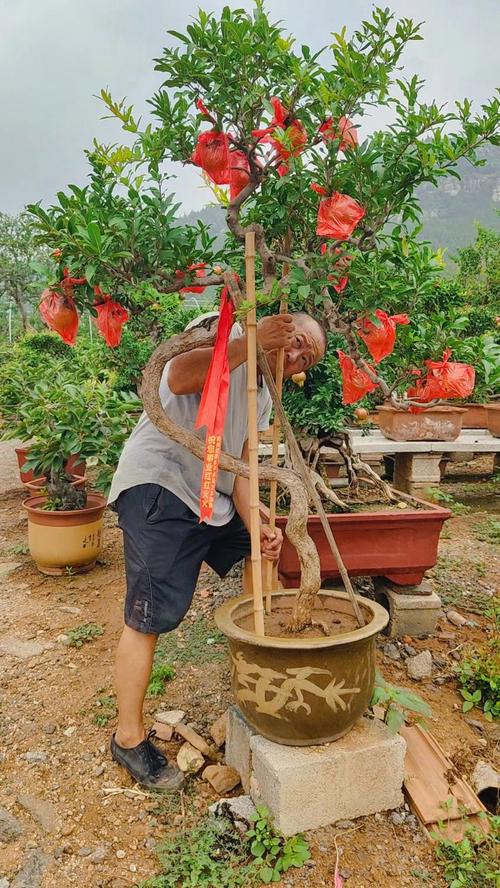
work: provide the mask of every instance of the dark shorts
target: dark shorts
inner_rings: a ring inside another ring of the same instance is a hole
[[[127,489],[120,494],[114,507],[118,515],[118,523],[123,532],[127,589],[125,604],[125,624],[142,633],[158,634],[172,630],[178,626],[190,607],[202,562],[206,562],[222,577],[240,560],[250,553],[250,537],[241,519],[237,514],[224,526],[212,526],[199,522],[199,518],[172,492],[156,484],[144,484]]]

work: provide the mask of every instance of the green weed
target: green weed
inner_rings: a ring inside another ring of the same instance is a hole
[[[500,543],[500,520],[495,518],[490,518],[475,525],[474,525],[473,529],[477,538],[481,541],[487,542],[492,544],[496,544]]]
[[[471,507],[463,503],[456,501],[452,495],[439,488],[430,487],[425,491],[435,502],[440,504],[449,508],[454,516],[470,513]]]
[[[165,687],[165,682],[175,679],[175,672],[174,667],[166,663],[154,663],[150,679],[147,690],[147,697],[159,697],[164,693]]]
[[[251,819],[255,825],[247,833],[247,838],[251,841],[250,850],[259,880],[265,884],[281,881],[281,874],[293,867],[301,868],[311,856],[308,843],[301,834],[286,838],[276,831],[273,820],[267,808],[259,806]]]
[[[96,710],[93,716],[93,723],[101,727],[106,727],[111,720],[115,718],[117,714],[116,701],[114,697],[104,695],[97,698],[94,704]]]
[[[83,646],[84,643],[87,643],[104,634],[104,628],[95,623],[89,623],[85,624],[82,624],[66,632],[67,638],[66,645],[79,648]]]
[[[210,662],[216,662],[224,660],[226,655],[226,637],[203,617],[190,624],[184,623],[179,629],[161,636],[157,646],[157,657],[158,662],[203,664]]]
[[[404,724],[406,719],[405,715],[407,711],[416,713],[424,717],[430,717],[432,711],[428,704],[412,691],[398,687],[387,682],[381,673],[376,670],[375,685],[370,703],[371,708],[376,705],[384,707],[385,711],[384,720],[391,733],[397,733]]]
[[[500,719],[500,647],[497,639],[493,639],[477,650],[472,650],[460,664],[458,668],[458,679],[461,686],[460,692],[464,700],[461,708],[464,713],[469,711],[475,706],[482,708],[486,720]]]
[[[457,842],[442,837],[439,831],[432,835],[437,841],[435,853],[438,864],[443,868],[443,875],[449,888],[497,888],[499,881],[498,856],[500,848],[500,817],[488,817],[490,826],[490,833],[486,836],[478,830],[472,827],[467,830],[463,839]]]

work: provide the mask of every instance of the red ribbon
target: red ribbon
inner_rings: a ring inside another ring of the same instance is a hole
[[[211,360],[207,373],[201,397],[200,405],[196,419],[195,428],[207,427],[200,497],[200,522],[212,517],[219,461],[229,396],[230,374],[227,345],[233,322],[233,303],[225,286],[221,293],[218,328]]]

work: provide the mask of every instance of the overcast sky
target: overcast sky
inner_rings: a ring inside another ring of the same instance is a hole
[[[152,59],[161,55],[162,48],[171,41],[166,29],[183,30],[200,5],[216,12],[229,3],[208,0],[25,0],[0,0],[0,211],[16,213],[28,202],[51,202],[55,192],[70,183],[84,184],[87,170],[83,149],[91,145],[94,136],[107,143],[123,138],[114,122],[99,119],[103,112],[95,95],[105,85],[117,99],[127,96],[139,113],[146,112],[145,100],[161,85],[161,75],[154,71]],[[427,97],[442,102],[466,96],[479,103],[491,95],[498,83],[498,49],[500,45],[500,6],[498,0],[391,0],[386,0],[395,13],[424,21],[424,41],[411,44],[404,58],[407,73],[418,72],[428,83]],[[350,32],[371,10],[370,0],[307,0],[268,0],[267,7],[274,19],[282,19],[299,41],[317,49],[328,42],[329,34],[345,24]],[[199,208],[211,198],[192,167],[181,171],[173,185],[186,210]],[[253,3],[248,0],[229,0],[230,7],[252,9]]]

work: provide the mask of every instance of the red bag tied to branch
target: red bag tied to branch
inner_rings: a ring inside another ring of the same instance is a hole
[[[292,119],[290,113],[283,105],[277,97],[270,100],[274,110],[274,115],[268,127],[262,130],[253,130],[252,135],[264,143],[271,144],[278,156],[283,162],[277,168],[278,173],[281,177],[288,172],[289,168],[287,161],[292,157],[298,156],[304,148],[307,142],[307,132],[303,124],[297,119]],[[274,133],[278,128],[284,130],[288,147],[286,147]]]
[[[343,393],[342,404],[347,405],[353,403],[359,400],[365,395],[377,388],[377,384],[373,382],[365,371],[357,367],[352,359],[341,350],[337,349],[342,378],[342,387]],[[374,370],[371,366],[369,370]]]
[[[79,322],[79,316],[75,304],[73,286],[87,283],[85,278],[71,278],[68,268],[64,268],[59,290],[53,290],[49,288],[43,291],[39,307],[40,315],[49,328],[53,330],[69,345],[74,346],[77,334]]]
[[[379,322],[379,326],[368,318],[360,319],[359,324],[358,334],[366,345],[371,356],[376,363],[380,362],[383,358],[391,354],[394,348],[396,337],[396,325],[401,324],[406,325],[411,322],[407,314],[401,314],[390,316],[383,310],[376,310],[375,315]]]
[[[206,263],[197,263],[189,266],[187,271],[195,271],[195,278],[204,278],[206,275],[205,268],[206,270]],[[206,285],[202,286],[191,284],[180,289],[179,292],[184,293],[203,293],[206,288]],[[186,277],[186,273],[181,271],[176,271],[176,277],[182,280]]]
[[[464,363],[450,361],[451,349],[447,349],[443,353],[441,361],[425,360],[427,371],[426,376],[417,379],[415,386],[408,389],[407,393],[408,397],[427,402],[436,399],[466,398],[472,394],[475,383],[475,371],[472,366]],[[420,376],[420,371],[415,371],[415,376]]]
[[[334,268],[338,274],[328,276],[328,280],[335,281],[332,285],[334,290],[339,294],[343,292],[348,283],[349,279],[347,275],[339,277],[338,273],[347,270],[348,267],[353,257],[348,255],[343,255],[341,259],[334,263]],[[328,248],[328,244],[322,244],[320,250],[321,254],[324,255]],[[336,247],[333,252],[335,256],[342,252],[341,248]]]
[[[94,286],[94,292],[97,298],[93,301],[97,314],[96,324],[99,332],[109,347],[117,347],[120,343],[123,325],[129,320],[129,312],[119,303],[113,300],[110,294],[103,293],[99,286]]]
[[[338,149],[344,152],[349,148],[356,146],[358,143],[357,129],[349,119],[342,115],[336,124],[331,117],[324,121],[318,129],[321,134],[324,141],[340,140]]]
[[[230,382],[230,372],[228,356],[228,341],[233,322],[233,305],[227,288],[223,287],[221,295],[218,327],[210,365],[207,372],[195,425],[197,429],[206,426],[207,430],[205,445],[200,497],[200,523],[211,518],[215,496],[218,467],[228,403]]]
[[[364,208],[354,199],[347,195],[335,191],[330,197],[326,197],[320,203],[318,210],[316,232],[319,236],[333,238],[339,240],[347,240],[366,213]],[[326,189],[312,182],[311,188],[318,194],[327,195]]]
[[[250,168],[248,159],[243,151],[236,150],[230,152],[230,199],[232,202],[248,183],[250,179]]]
[[[209,131],[201,133],[198,137],[195,149],[191,157],[192,163],[204,170],[211,180],[218,185],[228,184],[230,180],[230,161],[229,140],[227,134],[214,129]]]

